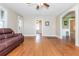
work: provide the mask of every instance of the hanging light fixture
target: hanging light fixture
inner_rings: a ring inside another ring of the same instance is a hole
[[[45,8],[46,7],[47,9],[50,5],[47,3],[36,3],[36,9],[39,10],[41,8]],[[32,3],[28,3],[26,4],[30,4]]]

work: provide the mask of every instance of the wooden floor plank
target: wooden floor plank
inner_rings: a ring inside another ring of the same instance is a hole
[[[53,38],[55,39],[52,38],[52,39],[45,38],[41,39],[42,40],[38,43],[37,44],[34,38],[25,38],[23,43],[12,51],[13,52],[11,52],[6,56],[79,56],[79,48],[74,46],[73,44],[69,43],[65,43],[62,41],[58,39]]]

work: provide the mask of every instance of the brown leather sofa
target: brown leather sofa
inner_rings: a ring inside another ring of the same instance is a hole
[[[14,31],[12,29],[8,28],[0,28],[0,56],[2,56],[6,55],[15,48],[21,44],[24,40],[24,36],[20,33],[14,33]]]

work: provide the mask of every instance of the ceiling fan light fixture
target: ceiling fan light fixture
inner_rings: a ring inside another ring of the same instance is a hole
[[[41,8],[49,8],[51,6],[47,3],[36,3],[36,9],[39,10]],[[29,3],[27,4],[32,4],[30,3]]]
[[[43,3],[40,3],[37,5],[42,6],[43,6]]]

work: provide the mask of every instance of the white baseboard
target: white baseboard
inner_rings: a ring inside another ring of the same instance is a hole
[[[56,37],[56,35],[41,35],[43,36],[55,37],[54,36]],[[34,35],[23,35],[26,36],[36,36]]]
[[[61,39],[61,37],[56,35],[42,35],[45,37],[56,37],[60,39]],[[36,35],[23,35],[26,36],[28,36],[31,37]]]
[[[36,35],[23,35],[26,36],[30,36],[28,37],[34,36]]]
[[[57,36],[55,35],[41,35],[44,36],[55,37]]]
[[[56,36],[57,38],[62,39],[60,36]]]

